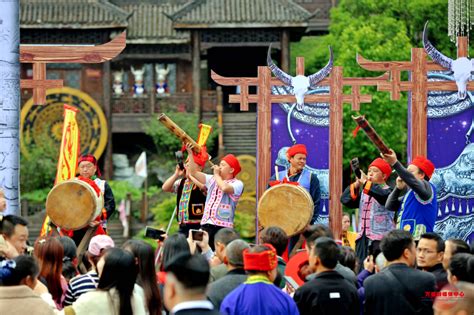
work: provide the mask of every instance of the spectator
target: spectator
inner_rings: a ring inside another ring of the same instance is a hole
[[[351,223],[350,214],[346,212],[344,212],[342,218],[342,233],[341,237],[344,246],[348,246],[355,250],[356,246],[356,243],[357,233],[349,230]]]
[[[117,248],[108,248],[100,259],[97,265],[98,273],[100,277],[97,290],[90,291],[82,295],[70,306],[65,307],[64,314],[87,315],[95,314],[142,315],[146,314],[144,298],[134,289],[137,273],[137,268],[135,260],[132,254],[121,249]]]
[[[461,253],[453,256],[450,263],[448,270],[448,277],[449,283],[454,284],[460,281],[474,283],[474,255],[466,253]]]
[[[221,304],[224,298],[247,279],[247,276],[244,269],[243,256],[243,252],[245,249],[249,249],[249,245],[245,241],[238,239],[240,240],[235,240],[228,244],[226,248],[226,255],[224,258],[224,263],[227,267],[228,273],[221,278],[210,284],[207,295],[209,300],[213,303],[216,309],[220,309]]]
[[[62,310],[67,288],[67,283],[65,279],[62,275],[62,269],[64,254],[64,250],[60,241],[54,237],[41,237],[36,240],[34,248],[34,254],[38,261],[39,269],[39,279],[48,289],[56,305],[57,309]]]
[[[413,268],[415,264],[416,256],[415,244],[412,236],[410,232],[401,230],[392,230],[382,240],[380,245],[388,264],[381,272],[369,277],[364,281],[365,295],[365,315],[389,315],[432,314],[432,301],[429,299],[424,299],[426,292],[431,292],[435,290],[435,277],[430,273],[420,271]],[[393,297],[397,297],[396,301]]]
[[[6,241],[3,245],[0,242],[0,256],[12,259],[17,256],[25,253],[27,248],[27,242],[29,234],[27,224],[28,226],[28,222],[23,218],[18,216],[12,215],[7,215],[0,218],[0,233]]]
[[[203,314],[216,315],[220,313],[214,309],[214,305],[206,299],[206,289],[210,274],[209,265],[206,260],[202,255],[192,255],[188,252],[181,252],[165,263],[164,269],[167,273],[167,278],[164,290],[164,303],[167,309],[171,310],[171,314],[176,315],[199,315]]]
[[[147,311],[151,315],[161,315],[161,298],[157,283],[157,280],[154,263],[154,252],[152,247],[148,244],[140,240],[128,240],[123,246],[124,249],[132,253],[137,261],[138,265],[138,269],[137,284],[143,289],[145,298]]]
[[[278,263],[278,271],[280,280],[279,284],[280,288],[284,288],[285,284],[284,280],[283,275],[285,275],[286,263],[282,257],[287,247],[288,241],[288,237],[284,230],[279,227],[273,226],[264,229],[260,234],[260,243],[267,243],[272,245],[275,249],[277,253]]]
[[[68,283],[73,278],[78,275],[77,264],[77,248],[75,243],[70,237],[66,236],[62,236],[58,238],[63,247],[64,251],[63,265],[62,270],[62,274]]]
[[[0,262],[0,314],[23,314],[46,315],[50,315],[54,314],[53,309],[38,295],[33,292],[37,282],[37,278],[39,270],[34,258],[30,256],[20,255],[11,260],[7,260]]]
[[[443,295],[436,297],[433,307],[434,313],[436,315],[468,315],[474,313],[474,284],[470,283],[463,282],[459,282],[455,285],[450,285],[443,288],[442,292],[447,294],[449,296],[443,296]]]
[[[220,308],[221,313],[228,315],[249,314],[270,315],[285,314],[283,315],[299,314],[296,304],[289,296],[272,283],[277,275],[277,258],[276,251],[271,244],[263,244],[244,250],[244,268],[249,276],[247,280],[228,295],[223,301]]]
[[[203,241],[194,241],[201,249],[203,254],[208,261],[212,261],[214,254],[218,259],[217,264],[211,264],[211,282],[223,277],[227,272],[227,268],[225,264],[223,264],[225,258],[226,252],[226,246],[232,241],[241,238],[238,232],[231,228],[223,228],[218,230],[214,237],[214,245],[215,251],[214,253],[209,245],[209,240],[208,233],[204,231]],[[189,239],[191,242],[191,232]]]
[[[431,232],[422,234],[417,247],[417,265],[419,269],[432,273],[436,279],[436,290],[439,291],[448,283],[447,278],[447,274],[445,270],[442,265],[445,247],[444,241],[438,234]]]
[[[309,256],[316,240],[320,237],[324,236],[333,239],[333,235],[330,229],[323,225],[319,224],[315,224],[307,228],[303,233],[303,235],[306,241],[306,250]],[[339,272],[343,277],[351,283],[353,283],[356,288],[357,286],[357,278],[354,272],[350,269],[344,266],[338,262],[335,268],[335,271]],[[313,279],[317,275],[312,274],[307,277],[308,281]]]
[[[4,213],[6,209],[6,205],[7,207],[5,196],[3,191],[0,187],[0,214]]]
[[[185,236],[181,234],[173,234],[166,238],[163,244],[163,249],[161,253],[159,268],[160,272],[158,274],[158,282],[163,286],[165,282],[165,274],[164,267],[168,261],[172,260],[174,256],[175,256],[184,252],[190,254],[190,250],[188,242]]]
[[[359,263],[357,259],[355,251],[352,248],[348,246],[342,246],[340,249],[340,255],[338,260],[340,264],[348,268],[354,272],[356,274],[359,269]]]
[[[446,271],[449,267],[449,264],[452,257],[453,256],[458,253],[470,253],[470,248],[468,244],[464,241],[460,239],[449,239],[445,241],[445,248],[443,260],[443,266]]]
[[[294,298],[299,310],[300,314],[351,314],[355,315],[359,314],[359,302],[356,288],[350,283],[340,274],[334,270],[338,262],[340,251],[335,241],[327,237],[320,237],[315,242],[311,249],[309,258],[310,266],[315,270],[316,276],[313,280],[309,281],[296,290]]]
[[[87,259],[91,266],[90,270],[86,274],[75,277],[69,282],[64,303],[65,306],[72,305],[82,294],[96,289],[99,282],[98,270],[97,265],[103,254],[105,249],[114,247],[114,242],[108,235],[98,235],[91,238],[86,255]]]

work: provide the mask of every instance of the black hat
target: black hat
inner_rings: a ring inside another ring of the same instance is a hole
[[[210,268],[208,263],[206,259],[200,254],[192,255],[188,253],[180,253],[165,263],[164,270],[167,272],[171,272],[177,279],[177,280],[187,288],[205,287],[209,280],[210,272]]]

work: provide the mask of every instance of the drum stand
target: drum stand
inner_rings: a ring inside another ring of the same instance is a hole
[[[76,251],[78,260],[78,267],[81,273],[85,274],[86,272],[87,274],[87,270],[83,263],[83,258],[86,250],[92,237],[93,237],[98,227],[98,225],[97,225],[93,227],[89,226]]]

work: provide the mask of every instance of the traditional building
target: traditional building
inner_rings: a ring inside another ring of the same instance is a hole
[[[91,115],[84,114],[82,125],[89,125],[89,130],[81,137],[92,143],[81,143],[82,147],[99,155],[105,152],[106,175],[111,173],[110,161],[112,152],[128,153],[130,142],[151,145],[143,133],[142,122],[153,114],[168,110],[197,113],[201,116],[214,116],[216,111],[216,86],[209,77],[211,69],[219,74],[227,76],[256,76],[257,66],[266,64],[266,53],[270,44],[281,52],[274,55],[283,70],[288,70],[290,41],[297,41],[305,34],[327,32],[329,8],[335,5],[335,0],[200,0],[187,1],[143,0],[20,0],[21,44],[101,44],[107,42],[122,31],[127,30],[127,47],[119,57],[110,62],[102,64],[81,65],[51,64],[47,65],[47,79],[64,79],[64,85],[74,89],[58,98],[50,95],[49,99],[59,104],[65,100],[82,104],[85,108],[93,103],[102,109],[109,127],[105,136],[108,140],[107,148],[99,148],[93,137],[105,137],[97,131],[100,124],[90,119],[98,111],[90,110]],[[224,132],[224,141],[227,147],[237,153],[255,154],[255,104],[246,115],[235,116],[231,113],[239,111],[238,106],[227,104],[225,96],[235,92],[224,87],[224,120],[230,126]],[[29,130],[48,130],[53,137],[58,131],[55,127],[61,120],[61,105],[55,110],[42,110],[33,117],[22,115],[22,126],[28,125]],[[31,65],[22,64],[22,78],[32,78]],[[22,95],[23,104],[33,108],[27,101],[31,98],[31,91],[23,90]],[[44,125],[35,129],[35,123]]]

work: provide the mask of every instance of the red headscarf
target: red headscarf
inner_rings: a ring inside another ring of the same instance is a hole
[[[89,154],[85,154],[87,155],[82,155],[78,160],[78,166],[79,166],[81,162],[86,161],[92,163],[96,168],[96,173],[98,177],[101,177],[101,173],[99,168],[97,162],[96,158],[93,155]]]
[[[244,267],[245,270],[260,271],[271,271],[277,267],[278,261],[277,254],[275,248],[270,244],[262,244],[270,249],[268,250],[257,253],[249,253],[249,249],[245,249],[243,253]]]
[[[303,144],[296,144],[294,145],[288,149],[287,153],[289,157],[292,157],[296,155],[297,154],[302,154],[307,155],[307,150],[305,145]]]
[[[427,175],[430,179],[435,169],[435,167],[433,163],[429,160],[426,158],[422,156],[418,156],[414,158],[410,164],[412,164],[416,166],[425,173],[426,177]]]
[[[205,145],[201,146],[201,150],[200,153],[195,153],[193,150],[193,158],[194,162],[202,168],[204,168],[206,163],[209,159],[209,154],[207,153],[207,149]],[[184,152],[186,150],[186,146],[184,144],[180,150]]]
[[[234,169],[234,171],[233,176],[235,177],[241,171],[241,167],[239,162],[237,158],[232,154],[228,154],[222,158],[222,160],[228,163],[230,167]]]
[[[392,170],[391,166],[385,161],[381,158],[377,158],[369,165],[369,169],[371,167],[375,167],[379,169],[386,177],[385,179],[387,179],[390,177]]]

